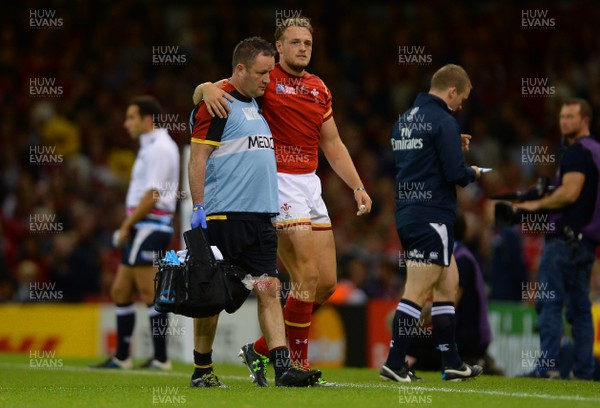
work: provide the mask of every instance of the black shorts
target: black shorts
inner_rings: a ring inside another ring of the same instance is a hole
[[[153,265],[158,257],[163,256],[170,243],[173,231],[173,226],[167,225],[151,221],[142,220],[134,225],[132,229],[130,238],[124,246],[121,263],[128,266],[147,265]]]
[[[404,256],[405,260],[420,261],[449,267],[451,258],[453,253],[454,237],[453,225],[438,223],[419,223],[405,226],[398,229],[398,234],[404,250]]]
[[[271,220],[271,215],[253,214],[227,214],[219,215],[211,214],[207,219],[207,234],[209,243],[218,247],[225,259],[232,264],[241,268],[251,275],[257,277],[265,274],[274,277],[278,274],[276,267],[277,251],[277,240],[276,231]]]

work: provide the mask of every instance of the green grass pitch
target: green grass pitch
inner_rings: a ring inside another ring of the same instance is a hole
[[[216,364],[215,371],[228,388],[223,389],[193,389],[188,386],[193,367],[187,364],[175,364],[172,372],[162,372],[138,370],[90,370],[87,365],[98,361],[71,359],[55,359],[40,363],[39,359],[30,360],[28,355],[0,354],[0,406],[13,407],[175,407],[279,407],[376,408],[414,406],[445,407],[513,407],[600,407],[600,382],[546,380],[484,376],[474,380],[455,383],[442,381],[439,373],[418,372],[427,382],[404,385],[380,380],[376,370],[347,368],[323,370],[325,380],[339,383],[337,388],[258,388],[250,382],[247,369],[241,364]],[[269,370],[271,383],[273,370]]]

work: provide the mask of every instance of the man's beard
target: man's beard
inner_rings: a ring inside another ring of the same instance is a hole
[[[305,70],[308,64],[304,64],[302,65],[291,63],[293,62],[286,61],[287,64],[290,69],[296,72],[301,72]]]
[[[561,145],[567,148],[573,144],[578,133],[577,131],[572,131],[567,133],[563,133],[561,136]]]
[[[564,133],[563,132],[562,137],[568,140],[573,140],[571,139],[575,138],[578,133],[577,131],[570,131],[572,132]]]

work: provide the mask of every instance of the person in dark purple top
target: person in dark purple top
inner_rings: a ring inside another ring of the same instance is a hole
[[[563,140],[568,146],[560,163],[558,174],[558,185],[552,193],[540,199],[513,205],[516,208],[531,212],[551,212],[547,219],[556,226],[547,229],[553,233],[548,234],[540,262],[537,288],[541,295],[537,297],[536,309],[539,316],[538,322],[540,333],[540,357],[536,366],[539,378],[558,378],[560,341],[563,330],[562,323],[562,310],[566,305],[566,319],[571,325],[575,351],[572,376],[578,379],[592,380],[594,369],[593,344],[594,335],[589,294],[591,273],[595,257],[595,248],[600,242],[600,144],[591,137],[589,128],[592,117],[592,110],[589,103],[583,99],[573,98],[564,102],[560,111],[560,127]]]
[[[454,247],[454,252],[459,274],[459,285],[456,303],[456,318],[457,344],[463,358],[471,364],[479,364],[486,368],[481,361],[486,359],[487,349],[492,339],[488,315],[488,307],[486,291],[482,272],[479,263],[469,248],[463,244],[466,233],[466,223],[464,217],[459,212],[454,229],[456,239]]]

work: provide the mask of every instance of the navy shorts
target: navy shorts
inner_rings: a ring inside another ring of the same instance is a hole
[[[133,227],[131,236],[127,243],[125,244],[121,263],[128,266],[147,265],[151,265],[155,264],[157,259],[164,257],[166,251],[170,243],[173,230],[172,226],[156,222],[143,220],[137,223]]]
[[[271,220],[271,215],[253,214],[224,214],[218,215],[212,214],[207,217],[207,234],[209,243],[218,247],[224,258],[232,264],[241,268],[252,276],[258,277],[264,274],[274,277],[278,274],[276,267],[277,251],[277,237],[275,228]]]
[[[398,229],[398,234],[404,250],[404,256],[406,260],[419,261],[431,263],[443,266],[449,266],[451,258],[453,253],[454,237],[453,225],[440,223],[419,223],[405,226]]]

